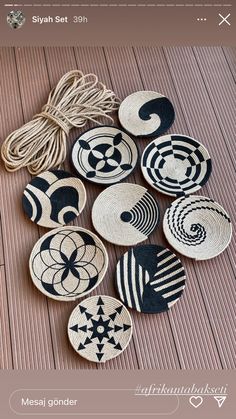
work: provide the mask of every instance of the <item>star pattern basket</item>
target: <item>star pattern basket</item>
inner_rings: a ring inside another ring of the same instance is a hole
[[[77,353],[88,360],[94,362],[103,363],[120,355],[127,347],[132,336],[132,322],[130,314],[123,304],[116,299],[109,296],[99,295],[87,299],[83,301],[73,310],[68,323],[68,335],[71,344]]]

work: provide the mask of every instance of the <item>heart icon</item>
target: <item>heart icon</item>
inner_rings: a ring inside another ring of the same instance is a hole
[[[198,408],[203,402],[203,398],[200,396],[193,396],[191,397],[190,397],[189,401],[192,406],[196,408]]]

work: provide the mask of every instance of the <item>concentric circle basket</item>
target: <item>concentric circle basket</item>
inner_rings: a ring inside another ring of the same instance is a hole
[[[188,257],[198,260],[203,260],[210,259],[218,255],[224,251],[230,242],[232,234],[232,226],[229,216],[222,206],[211,199],[203,196],[191,196],[180,198],[174,201],[166,211],[163,222],[164,233],[169,243],[179,252]]]
[[[147,239],[157,226],[159,221],[159,208],[157,203],[153,196],[148,192],[146,188],[136,184],[125,183],[121,183],[116,185],[111,186],[102,192],[100,194],[95,201],[92,210],[92,221],[95,229],[103,238],[112,243],[120,245],[134,245]]]
[[[148,144],[143,153],[141,163],[142,172],[146,181],[154,188],[160,192],[172,196],[182,196],[191,194],[198,191],[208,180],[211,173],[211,160],[208,151],[203,145],[193,138],[184,135],[172,134],[160,137]]]

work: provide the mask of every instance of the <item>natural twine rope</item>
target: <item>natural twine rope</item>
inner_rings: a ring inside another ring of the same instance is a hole
[[[113,123],[113,118],[107,114],[119,108],[119,102],[114,93],[103,84],[99,82],[97,76],[93,74],[84,75],[81,71],[75,70],[69,72],[62,77],[55,88],[50,92],[47,103],[42,109],[41,113],[35,115],[33,119],[9,135],[4,142],[1,149],[1,155],[7,171],[12,172],[19,170],[21,168],[26,167],[31,174],[36,175],[53,167],[58,167],[62,164],[66,157],[67,146],[66,141],[71,128],[76,127],[83,127],[89,121],[99,123],[97,119],[100,117],[106,117]]]

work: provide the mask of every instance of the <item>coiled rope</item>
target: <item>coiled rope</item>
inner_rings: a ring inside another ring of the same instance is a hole
[[[47,103],[42,109],[40,113],[34,116],[32,120],[10,134],[3,143],[1,150],[1,156],[3,160],[7,171],[14,172],[26,166],[31,175],[35,175],[54,167],[58,167],[64,162],[67,152],[67,138],[72,127],[83,127],[89,121],[95,122],[99,124],[98,118],[105,117],[113,123],[113,118],[108,114],[119,108],[119,101],[111,90],[107,89],[105,85],[99,82],[97,76],[93,74],[88,74],[84,75],[81,71],[75,70],[69,72],[62,77],[55,88],[50,92]]]

